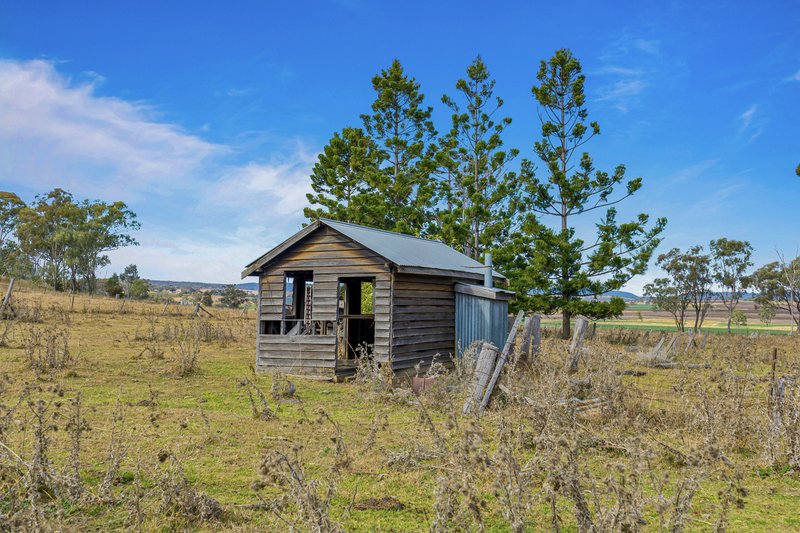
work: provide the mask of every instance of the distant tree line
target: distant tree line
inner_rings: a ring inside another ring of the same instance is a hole
[[[656,263],[666,275],[645,286],[644,295],[649,297],[655,308],[671,314],[678,330],[683,331],[689,327],[698,330],[702,327],[707,313],[715,303],[721,304],[727,311],[727,330],[731,332],[731,325],[746,325],[746,316],[737,307],[746,291],[751,291],[761,320],[768,325],[776,315],[776,310],[785,310],[789,315],[796,331],[800,326],[800,256],[790,259],[779,253],[778,259],[751,272],[753,248],[749,242],[722,238],[710,241],[708,254],[701,245],[691,246],[685,251],[675,248],[658,256]]]
[[[97,271],[111,262],[106,252],[138,244],[130,233],[140,228],[135,215],[123,202],[106,203],[98,200],[77,200],[67,191],[57,188],[46,194],[37,195],[32,203],[27,204],[12,192],[0,192],[0,275],[40,280],[56,290],[82,291],[93,293],[98,289]]]
[[[128,298],[140,300],[149,298],[149,285],[146,280],[141,279],[138,273],[138,267],[133,264],[126,266],[121,274],[114,273],[104,282],[104,291],[108,296],[120,298]]]
[[[537,169],[532,157],[519,160],[520,150],[506,147],[502,137],[513,119],[502,115],[503,101],[494,91],[495,82],[480,55],[467,68],[464,77],[456,81],[454,96],[441,96],[441,103],[450,111],[450,120],[440,133],[433,124],[433,108],[427,104],[420,85],[397,60],[371,80],[376,99],[358,121],[335,133],[321,153],[311,175],[312,189],[305,215],[310,219],[327,218],[438,239],[479,261],[490,251],[499,270],[511,279],[511,288],[517,292],[516,305],[525,309],[562,314],[562,335],[569,336],[571,317],[578,314],[597,319],[621,315],[625,303],[617,297],[605,302],[591,298],[620,288],[634,276],[645,272],[667,222],[662,217],[654,221],[645,213],[619,222],[615,205],[635,194],[642,187],[642,178],[628,179],[623,164],[609,173],[598,169],[583,146],[601,131],[598,123],[588,121],[581,64],[569,50],[562,49],[540,64],[531,92],[537,105],[530,108],[541,119],[541,137],[533,142],[533,154],[542,168]],[[595,221],[596,233],[588,242],[578,235],[575,222],[597,210],[600,214]]]

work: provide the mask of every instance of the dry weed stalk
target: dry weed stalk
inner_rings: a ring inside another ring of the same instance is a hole
[[[99,487],[100,496],[107,502],[114,502],[113,487],[117,480],[121,465],[127,454],[129,445],[129,438],[125,431],[125,413],[123,404],[118,397],[112,417],[112,427],[106,457],[107,467],[106,472]]]
[[[300,523],[309,531],[323,533],[343,531],[341,526],[330,517],[331,501],[336,492],[338,484],[344,471],[350,468],[352,462],[339,425],[325,410],[320,409],[315,424],[321,424],[327,421],[334,427],[334,435],[330,438],[334,444],[334,455],[332,465],[324,477],[325,481],[309,479],[305,470],[302,457],[303,446],[296,444],[289,449],[274,449],[263,454],[258,470],[261,479],[253,483],[252,488],[257,491],[269,487],[280,490],[283,494],[278,499],[268,503],[266,507],[291,529],[295,529],[297,525],[286,512],[291,506],[299,516]]]
[[[270,420],[276,417],[275,413],[268,403],[266,396],[260,387],[247,376],[243,376],[238,383],[239,388],[243,388],[247,393],[252,413],[253,418],[263,420]],[[258,397],[258,403],[255,401]]]
[[[172,349],[176,356],[174,372],[178,377],[186,377],[196,372],[198,368],[199,356],[201,348],[200,344],[201,340],[199,331],[195,328],[185,326],[180,323],[175,329],[174,345]]]
[[[35,371],[38,377],[44,375],[51,375],[56,372],[68,368],[73,362],[69,346],[69,333],[67,329],[30,325],[22,331],[22,342],[25,353],[25,360],[28,367]]]
[[[202,492],[197,490],[189,481],[185,474],[184,467],[173,455],[169,454],[166,467],[162,468],[161,475],[158,483],[161,497],[159,512],[172,516],[177,516],[193,521],[221,520],[224,516],[224,509],[219,502]]]

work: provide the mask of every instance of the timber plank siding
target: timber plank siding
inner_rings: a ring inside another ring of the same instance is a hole
[[[393,316],[392,363],[394,371],[412,368],[419,362],[422,366],[429,366],[438,355],[440,360],[448,360],[455,349],[455,317],[454,280],[448,277],[437,277],[395,273],[392,310]]]
[[[296,336],[278,335],[258,335],[257,371],[266,372],[278,372],[290,374],[306,374],[335,376],[336,364],[336,335],[323,336],[301,335]]]

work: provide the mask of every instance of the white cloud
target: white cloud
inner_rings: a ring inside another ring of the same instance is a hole
[[[647,39],[636,36],[629,30],[625,29],[616,36],[600,54],[599,59],[602,65],[596,72],[608,81],[599,87],[597,100],[610,102],[615,108],[624,113],[639,102],[640,97],[646,89],[654,84],[664,66],[661,51],[661,41],[653,39]]]
[[[75,82],[60,73],[53,62],[0,60],[0,188],[17,188],[43,192],[58,185],[82,197],[124,200],[137,212],[144,228],[135,235],[141,245],[111,252],[112,263],[107,273],[118,271],[129,263],[136,263],[144,278],[236,282],[244,265],[298,230],[310,185],[309,174],[317,154],[302,143],[287,144],[264,132],[250,132],[229,146],[212,143],[158,116],[157,110],[145,103],[98,95],[103,76],[88,72],[85,82]],[[248,161],[244,154],[255,152],[272,154],[264,160]]]
[[[0,60],[0,169],[8,180],[42,189],[70,184],[76,192],[103,190],[163,191],[185,184],[192,173],[210,157],[224,152],[224,148],[187,133],[174,124],[158,120],[153,109],[144,104],[96,94],[103,77],[91,72],[91,82],[75,83],[58,73],[53,62],[40,60],[28,61]]]
[[[741,133],[745,131],[750,125],[758,109],[758,104],[753,104],[744,112],[739,116],[739,125],[740,123],[739,132]]]
[[[309,177],[316,155],[306,149],[301,143],[289,153],[266,163],[250,163],[229,169],[208,191],[205,197],[206,205],[238,207],[250,212],[252,216],[263,216],[263,206],[270,206],[270,211],[279,215],[299,215],[307,204],[306,194],[311,192]]]
[[[609,87],[604,88],[601,92],[600,100],[616,100],[626,98],[640,94],[648,85],[645,81],[638,79],[634,79],[632,80],[623,80],[616,82]]]
[[[800,70],[799,70],[794,74],[795,75],[791,78],[796,81],[800,81]]]
[[[703,173],[712,168],[718,163],[719,159],[709,159],[686,167],[677,171],[667,178],[667,181],[674,183],[677,182],[682,182],[690,180],[702,175]]]
[[[652,40],[644,39],[636,39],[634,42],[636,48],[641,51],[652,55],[656,55],[660,54],[661,41],[653,39]]]

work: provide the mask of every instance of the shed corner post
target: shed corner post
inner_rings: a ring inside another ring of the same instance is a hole
[[[260,350],[259,340],[261,332],[261,317],[262,295],[263,291],[262,286],[262,279],[263,275],[260,271],[258,274],[258,291],[256,303],[257,303],[256,316],[256,328],[255,343],[256,347],[255,366],[256,371],[258,371],[259,350]]]
[[[394,332],[394,304],[395,282],[395,277],[396,269],[394,264],[389,264],[390,278],[389,305],[389,328],[387,361],[393,372],[394,370],[393,358]]]

